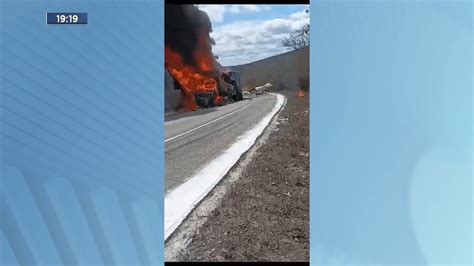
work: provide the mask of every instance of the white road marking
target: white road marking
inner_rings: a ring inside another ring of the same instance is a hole
[[[211,124],[220,120],[233,114],[246,108],[256,102],[254,101],[250,102],[252,103],[246,105],[223,116],[217,118],[206,123],[196,127],[188,130],[177,135],[164,140],[165,143],[169,141],[173,140],[191,132],[195,131],[203,127]]]

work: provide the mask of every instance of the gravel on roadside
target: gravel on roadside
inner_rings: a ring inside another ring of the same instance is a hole
[[[309,261],[309,99],[308,95],[297,97],[295,91],[281,92],[287,96],[287,104],[278,117],[278,126],[276,131],[272,132],[267,141],[258,149],[255,157],[242,172],[240,177],[232,185],[220,204],[211,214],[188,245],[182,259],[186,261]]]

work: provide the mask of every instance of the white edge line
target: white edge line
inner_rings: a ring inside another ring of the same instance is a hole
[[[252,102],[236,110],[232,111],[232,112],[220,117],[210,121],[206,123],[191,129],[181,133],[175,136],[169,138],[164,141],[165,143],[172,140],[177,138],[194,131],[199,129],[203,127],[218,121],[237,112],[246,108],[254,103],[255,102]]]
[[[260,136],[276,114],[286,102],[286,97],[280,94],[272,94],[277,96],[277,100],[271,112],[263,118],[252,128],[239,137],[235,143],[223,153],[209,163],[194,176],[187,181],[176,188],[165,196],[164,204],[165,214],[165,232],[164,236],[165,240],[171,235],[186,217],[194,208],[196,204],[200,202],[227,173],[234,164],[240,159],[241,155],[251,148],[259,136]]]

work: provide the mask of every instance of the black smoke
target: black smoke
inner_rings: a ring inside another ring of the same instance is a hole
[[[193,54],[197,49],[208,49],[212,56],[212,52],[211,52],[214,41],[210,36],[212,30],[212,26],[209,17],[205,12],[200,10],[195,5],[187,5],[165,4],[165,45],[183,56],[184,64],[196,66]],[[199,37],[204,38],[204,44],[199,42]]]

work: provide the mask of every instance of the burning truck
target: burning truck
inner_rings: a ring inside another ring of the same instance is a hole
[[[214,79],[217,80],[217,90],[214,90],[214,88],[206,93],[194,93],[194,99],[196,104],[201,107],[212,107],[218,105],[222,105],[227,102],[238,101],[243,100],[242,90],[240,84],[240,77],[238,72],[228,70],[223,72],[217,71],[214,75]],[[180,88],[179,83],[175,82],[175,88]]]
[[[193,5],[181,5],[167,4],[165,7],[165,68],[174,80],[174,88],[181,90],[183,97],[183,105],[186,111],[192,111],[196,110],[198,106],[205,107],[209,107],[222,105],[230,101],[238,101],[243,99],[239,73],[223,68],[216,60],[212,52],[212,46],[216,42],[209,36],[212,29],[211,23],[207,14]]]
[[[228,70],[224,71],[216,71],[212,74],[209,74],[212,78],[203,78],[201,84],[194,83],[186,87],[187,82],[183,87],[183,81],[179,79],[174,79],[174,89],[181,90],[184,98],[186,109],[192,111],[198,106],[202,108],[205,108],[223,105],[225,103],[243,100],[243,95],[240,83],[240,74],[235,71]]]

